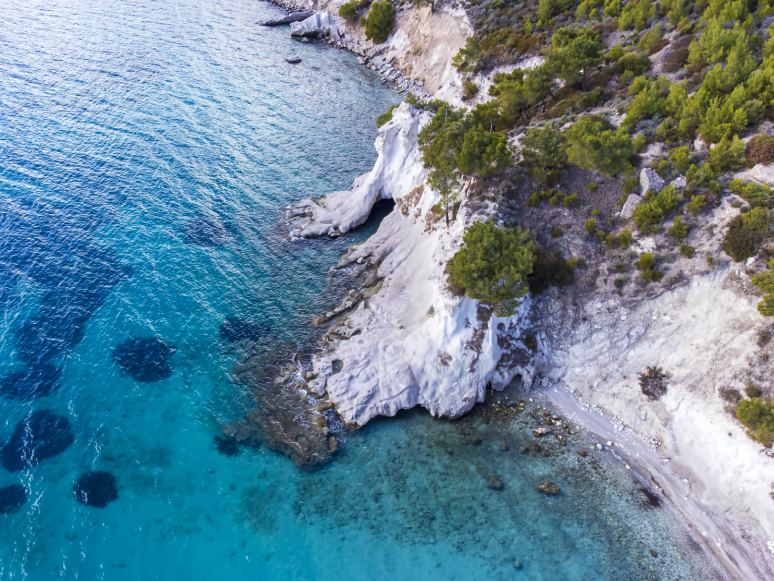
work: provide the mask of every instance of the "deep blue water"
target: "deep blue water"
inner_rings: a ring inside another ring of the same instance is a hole
[[[332,464],[313,473],[299,471],[284,457],[262,448],[218,452],[219,425],[241,418],[256,405],[247,391],[232,381],[232,367],[246,356],[241,342],[230,343],[220,329],[225,320],[250,321],[228,329],[255,335],[269,352],[286,353],[312,345],[311,315],[329,310],[346,287],[326,273],[348,246],[373,232],[377,219],[345,239],[290,244],[282,237],[281,208],[295,200],[345,188],[374,162],[375,117],[401,99],[352,56],[316,42],[303,45],[290,38],[287,28],[261,29],[255,22],[279,11],[259,1],[138,0],[134,1],[0,0],[0,472],[0,579],[273,579],[712,579],[712,566],[667,507],[652,507],[629,472],[601,454],[598,469],[548,441],[541,452],[517,450],[533,441],[526,423],[509,418],[487,423],[479,412],[456,423],[436,421],[417,411],[378,421],[358,433],[340,435],[344,446]],[[536,484],[550,478],[562,485],[562,496],[548,499],[535,491]],[[485,479],[496,472],[505,489],[488,490]],[[292,49],[304,59],[294,67],[283,60]],[[573,446],[589,446],[578,434]]]

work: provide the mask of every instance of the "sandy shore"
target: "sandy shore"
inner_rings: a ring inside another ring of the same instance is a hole
[[[730,514],[718,514],[692,494],[689,480],[682,478],[671,467],[672,463],[680,458],[674,453],[665,454],[662,448],[655,449],[617,419],[583,403],[565,388],[564,384],[559,383],[540,391],[564,411],[569,419],[590,433],[604,447],[627,464],[644,483],[665,497],[686,523],[696,539],[717,561],[729,578],[747,581],[771,579],[772,555],[767,554],[771,547],[766,547],[760,533],[751,531],[749,525]],[[744,544],[740,543],[740,535],[744,537]]]

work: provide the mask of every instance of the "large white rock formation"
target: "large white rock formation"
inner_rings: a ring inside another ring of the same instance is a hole
[[[306,237],[342,233],[365,221],[374,202],[384,197],[396,200],[396,210],[385,218],[375,235],[343,256],[341,266],[354,263],[378,265],[378,275],[383,280],[377,293],[359,303],[355,310],[328,335],[335,337],[328,349],[315,357],[312,364],[317,377],[309,382],[310,391],[319,395],[326,393],[345,422],[361,426],[377,415],[393,415],[400,410],[422,405],[434,415],[456,417],[466,412],[484,398],[487,385],[502,390],[518,373],[530,385],[534,373],[535,357],[525,345],[528,299],[514,317],[497,317],[489,307],[468,298],[454,296],[446,289],[446,264],[459,248],[467,225],[486,216],[463,204],[448,229],[442,217],[432,212],[431,207],[438,202],[438,194],[424,184],[426,173],[416,141],[417,133],[430,117],[405,103],[394,111],[393,120],[381,128],[375,145],[380,154],[372,171],[357,179],[351,191],[333,193],[320,202],[306,200],[290,208],[295,235]]]

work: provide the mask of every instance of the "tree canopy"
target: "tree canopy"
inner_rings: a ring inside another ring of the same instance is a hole
[[[535,260],[535,244],[527,239],[528,232],[522,232],[520,228],[512,229],[497,227],[492,221],[475,223],[464,234],[464,245],[450,261],[448,267],[451,278],[464,288],[468,297],[486,302],[497,303],[522,298],[528,291],[527,276],[531,274]]]

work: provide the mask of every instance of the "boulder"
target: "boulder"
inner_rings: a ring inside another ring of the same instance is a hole
[[[488,488],[495,490],[501,490],[504,486],[498,477],[494,475],[490,475],[487,480],[487,484]]]
[[[302,21],[307,19],[315,14],[310,11],[295,11],[279,18],[271,19],[258,23],[262,26],[278,26]]]
[[[646,168],[640,172],[640,179],[641,191],[644,193],[650,190],[658,192],[665,186],[665,180],[658,175],[654,169]]]
[[[545,435],[547,435],[551,433],[551,429],[547,427],[541,427],[532,430],[533,435],[537,437],[541,437]]]
[[[285,59],[288,63],[292,64],[296,64],[301,62],[301,58],[295,55],[291,55]]]
[[[636,194],[630,194],[627,199],[620,213],[621,217],[626,219],[630,219],[633,215],[635,209],[638,204],[642,201],[642,197]]]
[[[681,189],[685,188],[687,184],[687,180],[685,176],[679,176],[678,178],[674,179],[671,183],[672,187],[673,186],[677,189]]]
[[[321,36],[337,26],[334,17],[326,11],[321,11],[316,13],[300,22],[295,22],[291,24],[291,36]]]
[[[538,490],[545,494],[550,495],[556,495],[560,494],[560,488],[555,484],[549,481],[547,481],[538,485]]]

